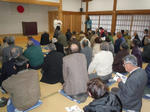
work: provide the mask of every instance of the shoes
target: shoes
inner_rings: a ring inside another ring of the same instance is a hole
[[[0,107],[4,107],[7,103],[8,99],[3,97],[1,98],[0,99]]]

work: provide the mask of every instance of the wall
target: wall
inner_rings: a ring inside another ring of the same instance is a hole
[[[62,0],[63,11],[70,11],[79,12],[81,7],[81,0]]]
[[[54,7],[51,7],[38,5],[34,5],[24,4],[14,3],[0,2],[0,16],[1,14],[0,21],[0,34],[9,34],[22,33],[22,21],[29,22],[36,21],[38,26],[38,32],[48,31],[48,11],[53,10],[58,10]],[[24,13],[18,13],[16,9],[16,8],[19,4],[20,5],[24,6]]]
[[[150,0],[118,0],[117,3],[118,1],[117,6],[117,10],[130,10],[143,9],[150,9]]]
[[[89,3],[89,7],[88,8],[89,10],[87,11],[108,11],[113,10],[113,1],[115,0],[94,0],[90,2]],[[118,0],[118,1],[119,1],[120,0]]]

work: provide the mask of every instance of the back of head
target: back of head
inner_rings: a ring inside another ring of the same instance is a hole
[[[21,56],[17,57],[14,61],[14,62],[17,72],[27,69],[28,59],[23,56]]]
[[[124,57],[123,60],[125,63],[129,63],[133,65],[133,66],[137,66],[137,58],[133,55],[128,55]]]
[[[85,39],[84,41],[83,39],[82,45],[83,47],[87,47],[89,43],[87,39]]]
[[[100,49],[105,51],[109,51],[109,43],[107,42],[102,42],[100,45]]]
[[[98,99],[104,96],[108,91],[108,90],[107,86],[103,84],[101,80],[99,78],[95,78],[91,80],[90,80],[87,85],[87,92],[90,93],[91,97],[95,99]]]
[[[134,38],[132,42],[134,46],[140,46],[140,41],[136,39],[135,40]]]
[[[98,37],[95,39],[95,43],[101,43],[102,41],[100,37]]]
[[[127,50],[129,48],[128,43],[124,42],[123,43],[122,42],[120,46],[122,47],[122,48]]]
[[[4,37],[3,39],[3,43],[7,43],[8,41],[8,37]]]
[[[121,32],[117,32],[117,37],[120,38],[122,37],[122,33]]]
[[[148,29],[145,29],[144,31],[147,35],[148,33]]]
[[[56,48],[55,44],[51,43],[48,45],[48,49],[51,51],[56,50]]]
[[[13,47],[10,51],[11,59],[14,58],[12,59],[19,57],[21,53],[20,52],[19,48],[14,47],[14,49]]]
[[[60,31],[60,26],[57,26],[56,29],[58,31]]]
[[[72,43],[70,46],[70,52],[73,53],[79,53],[80,51],[79,52],[80,49],[77,43]]]
[[[16,42],[15,41],[14,37],[8,37],[7,43],[10,45],[12,45]]]
[[[30,40],[34,37],[30,36],[29,35],[28,40]]]

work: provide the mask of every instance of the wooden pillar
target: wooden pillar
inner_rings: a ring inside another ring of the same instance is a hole
[[[89,1],[86,1],[86,19],[87,21],[88,13],[88,5]],[[87,27],[85,23],[85,32],[87,32]]]
[[[117,14],[116,12],[117,4],[117,0],[114,0],[113,9],[112,19],[111,32],[114,33],[116,29]]]
[[[58,16],[59,20],[63,21],[61,20],[63,20],[62,15],[63,17],[62,10],[62,0],[60,0],[60,4],[58,8]]]

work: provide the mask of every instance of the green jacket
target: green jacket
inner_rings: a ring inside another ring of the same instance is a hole
[[[43,64],[44,60],[44,58],[41,47],[39,46],[33,46],[35,45],[31,46],[25,50],[23,55],[30,60],[29,61],[30,66],[34,67],[41,66],[39,65]]]

